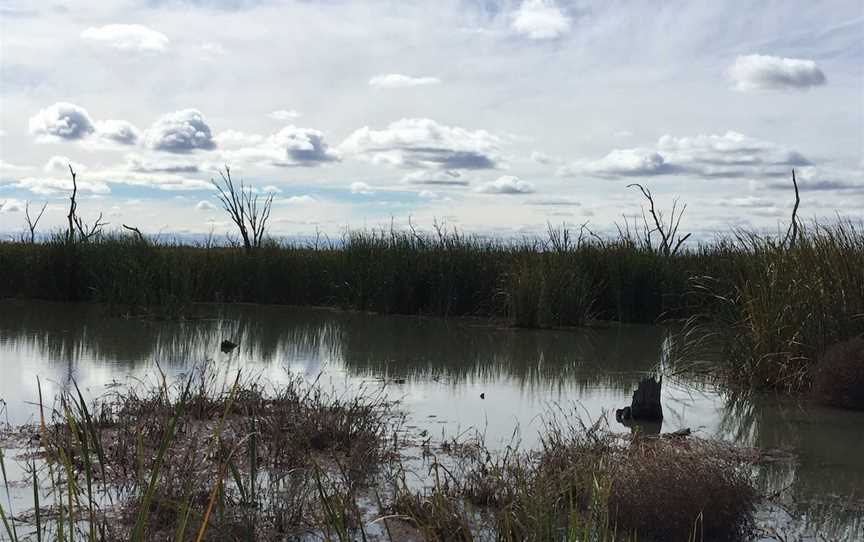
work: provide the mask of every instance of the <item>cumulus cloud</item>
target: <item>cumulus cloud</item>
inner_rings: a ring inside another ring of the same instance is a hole
[[[766,90],[779,90],[794,89],[805,90],[812,87],[824,85],[827,81],[825,76],[813,60],[798,59],[755,54],[738,56],[730,69],[730,76],[734,84],[734,88],[739,91]]]
[[[167,36],[146,26],[135,24],[110,24],[99,27],[89,27],[81,33],[81,38],[96,44],[114,49],[119,51],[128,52],[158,53],[166,50],[169,44],[169,40]]]
[[[69,173],[69,166],[71,165],[74,170],[78,173],[85,171],[87,168],[83,164],[76,162],[65,156],[55,155],[48,160],[43,168],[45,172],[52,173]]]
[[[352,182],[349,188],[352,194],[358,194],[369,195],[374,194],[372,187],[368,184],[364,182]]]
[[[811,166],[795,169],[799,191],[807,192],[864,193],[864,172],[859,171],[839,170],[832,168],[818,168]],[[792,187],[791,179],[770,181],[766,186],[770,189],[789,191]]]
[[[29,133],[37,137],[37,141],[46,142],[64,140],[80,140],[87,137],[95,131],[94,124],[87,111],[81,107],[67,102],[58,102],[42,110],[29,119]]]
[[[61,193],[71,192],[73,185],[70,177],[65,177],[57,178],[53,177],[27,177],[19,180],[11,186],[27,190],[35,194],[44,195],[50,195]],[[77,191],[95,194],[107,194],[111,192],[110,188],[105,182],[99,181],[93,181],[86,179],[76,179]]]
[[[386,164],[419,169],[459,170],[464,169],[491,169],[496,167],[495,153],[500,139],[484,130],[471,131],[460,127],[451,127],[439,124],[431,119],[415,118],[407,118],[392,123],[382,130],[373,130],[368,127],[364,127],[355,131],[340,146],[341,150],[377,164]]]
[[[197,211],[207,212],[211,211],[216,210],[216,206],[210,202],[205,200],[201,200],[194,206]]]
[[[161,159],[157,162],[152,162],[139,156],[133,154],[126,156],[126,162],[125,167],[128,171],[138,173],[164,173],[181,174],[198,173],[201,167],[197,164],[188,162],[183,162]]]
[[[509,175],[503,176],[493,181],[489,181],[477,187],[476,191],[480,193],[493,194],[518,195],[527,194],[535,192],[535,188],[533,184],[527,181],[520,180],[518,177]]]
[[[272,193],[277,194],[282,192],[282,189],[274,185],[267,185],[262,188],[262,191],[266,193]]]
[[[137,143],[141,134],[136,127],[128,121],[122,120],[106,120],[96,122],[96,133],[99,138],[106,141],[123,145],[133,145]]]
[[[316,199],[309,195],[303,195],[299,196],[293,196],[286,198],[282,198],[272,200],[276,204],[295,205],[305,205],[315,203]]]
[[[293,119],[299,118],[303,114],[293,109],[288,110],[282,109],[271,112],[268,115],[270,118],[281,121],[289,121]]]
[[[198,150],[211,150],[216,147],[210,128],[199,111],[195,109],[184,109],[160,117],[147,132],[145,142],[150,149],[174,153],[187,153]]]
[[[244,135],[250,145],[226,151],[223,157],[230,163],[243,163],[251,165],[267,165],[279,167],[313,167],[340,160],[339,153],[328,145],[322,132],[309,128],[303,128],[290,125],[267,137]],[[243,138],[235,134],[234,139],[238,141]]]
[[[775,176],[786,175],[791,167],[805,166],[811,164],[801,153],[770,142],[760,140],[731,131],[721,135],[700,135],[693,137],[674,137],[670,135],[663,135],[653,148],[615,149],[602,158],[595,160],[578,160],[559,169],[559,175],[570,176],[584,174],[607,178],[618,178],[660,175],[679,175],[686,174],[701,177],[719,177],[730,178]]]
[[[405,88],[410,87],[425,86],[439,84],[440,80],[434,77],[416,77],[400,74],[382,74],[374,77],[369,80],[369,85],[374,88],[382,89]]]
[[[457,171],[449,170],[419,170],[405,175],[402,179],[403,183],[418,185],[449,186],[466,186],[470,183]]]
[[[604,177],[641,176],[646,176],[675,173],[676,167],[667,163],[662,155],[655,151],[648,149],[615,149],[602,158],[595,160],[580,161],[562,168],[561,173],[567,175],[582,173]]]
[[[569,31],[571,23],[570,19],[560,8],[554,0],[524,0],[519,8],[513,13],[511,25],[513,30],[534,40],[556,39]]]

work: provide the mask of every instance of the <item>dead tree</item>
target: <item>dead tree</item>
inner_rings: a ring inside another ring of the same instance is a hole
[[[791,221],[782,245],[791,247],[796,243],[799,233],[799,222],[797,216],[800,203],[800,197],[796,176],[794,168],[792,171],[792,179],[795,195],[795,202],[792,213]]]
[[[652,193],[649,189],[637,183],[627,185],[628,188],[638,188],[648,202],[648,214],[647,216],[642,206],[642,214],[645,242],[650,250],[656,250],[652,241],[652,234],[657,233],[660,237],[659,251],[666,256],[675,256],[685,241],[690,237],[691,233],[681,236],[679,232],[680,223],[686,210],[686,203],[678,210],[678,198],[674,198],[669,221],[664,217],[664,213],[656,208]],[[649,224],[648,215],[652,218]]]
[[[38,223],[42,217],[47,207],[47,202],[43,204],[42,208],[36,217],[32,218],[29,212],[30,202],[29,199],[25,205],[25,218],[29,231],[29,241],[31,244],[35,243],[35,231],[38,225]]]
[[[218,191],[217,195],[224,209],[238,229],[242,239],[245,252],[250,253],[261,246],[266,232],[268,218],[269,220],[274,193],[268,194],[259,207],[259,198],[252,186],[246,186],[241,178],[239,185],[235,184],[231,176],[230,168],[226,165],[224,171],[219,171],[221,182],[214,179],[210,180]]]
[[[109,223],[102,221],[103,216],[102,212],[92,225],[88,225],[77,213],[77,176],[70,163],[69,168],[72,179],[73,189],[70,199],[70,208],[67,216],[68,222],[68,227],[66,239],[67,243],[71,244],[77,242],[85,242],[100,234],[102,229]]]

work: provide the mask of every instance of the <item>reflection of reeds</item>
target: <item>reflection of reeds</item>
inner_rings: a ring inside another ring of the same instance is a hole
[[[99,311],[90,306],[29,302],[5,302],[8,311],[0,311],[0,328],[11,346],[37,359],[60,360],[75,368],[82,357],[111,365],[122,363],[137,366],[154,361],[180,371],[189,362],[225,356],[217,349],[224,336],[239,339],[238,357],[258,364],[279,367],[300,362],[314,373],[325,363],[337,369],[345,368],[353,375],[441,376],[455,383],[466,379],[489,382],[510,377],[527,389],[560,384],[578,390],[600,387],[626,391],[638,381],[638,373],[652,368],[659,358],[664,329],[640,325],[580,328],[576,330],[526,330],[478,325],[470,321],[389,317],[315,309],[238,306],[199,306],[198,312],[211,317],[181,322],[145,322],[104,317]]]

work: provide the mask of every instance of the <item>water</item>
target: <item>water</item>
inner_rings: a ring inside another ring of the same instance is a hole
[[[476,430],[485,434],[487,444],[499,447],[516,440],[524,447],[535,446],[544,415],[555,409],[576,410],[588,421],[627,404],[638,380],[660,362],[667,331],[658,326],[612,326],[570,331],[518,330],[471,322],[370,315],[301,308],[250,306],[199,306],[200,319],[183,322],[146,322],[107,317],[100,306],[0,301],[0,394],[8,420],[15,425],[34,421],[38,375],[44,396],[51,399],[75,380],[87,396],[98,397],[116,383],[154,376],[157,362],[166,373],[178,374],[209,358],[229,370],[241,367],[278,385],[292,373],[317,378],[336,389],[379,388],[400,401],[411,429],[449,437]],[[829,532],[829,539],[864,539],[864,462],[864,413],[827,409],[803,401],[764,396],[737,401],[700,382],[666,378],[663,389],[664,432],[689,427],[699,436],[729,439],[743,445],[782,449],[796,453],[797,461],[759,470],[760,482],[767,491],[780,492],[786,509],[767,507],[760,512],[768,521],[800,533]],[[220,342],[227,337],[241,345],[229,355],[220,352]],[[610,417],[612,426],[627,431]]]

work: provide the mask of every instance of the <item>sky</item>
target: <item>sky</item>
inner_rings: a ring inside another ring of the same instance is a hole
[[[274,193],[270,231],[279,236],[409,224],[428,231],[435,223],[469,232],[507,236],[541,232],[550,224],[583,225],[602,233],[639,214],[642,199],[632,182],[648,187],[664,210],[677,198],[687,206],[681,229],[705,236],[734,227],[782,230],[794,203],[790,171],[798,173],[802,218],[862,217],[864,206],[864,4],[859,0],[753,1],[385,0],[102,0],[62,1],[0,0],[0,233],[21,232],[28,203],[32,215],[47,203],[40,230],[57,229],[65,223],[71,182],[68,165],[77,171],[80,215],[90,222],[101,213],[112,229],[127,224],[152,234],[221,234],[232,229],[210,182],[225,167],[261,194]]]

